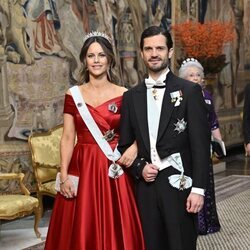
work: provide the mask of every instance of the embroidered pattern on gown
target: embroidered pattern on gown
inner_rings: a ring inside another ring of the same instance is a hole
[[[83,121],[74,103],[73,98],[69,95],[65,96],[64,112],[73,115],[77,133],[77,140],[70,163],[68,173],[80,176],[77,197],[72,199],[67,199],[58,193],[56,197],[47,236],[45,249],[50,250],[62,249],[65,250],[144,250],[144,245],[140,220],[134,196],[133,183],[131,177],[125,174],[117,179],[108,178],[108,168],[111,163],[105,156],[99,147]],[[114,129],[116,135],[114,139],[109,142],[113,149],[116,147],[119,135],[120,115],[122,96],[111,99],[95,108],[87,104],[90,111],[99,128],[104,134],[107,130]],[[119,109],[115,112],[108,109],[109,105],[115,105]]]

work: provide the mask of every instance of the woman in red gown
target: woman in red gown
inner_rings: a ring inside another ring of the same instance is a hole
[[[108,177],[108,169],[111,163],[106,157],[96,142],[79,113],[69,90],[65,95],[64,114],[64,127],[61,142],[61,190],[56,197],[47,236],[45,249],[80,250],[144,250],[144,244],[140,220],[135,201],[132,181],[126,173],[115,179]],[[99,128],[103,134],[110,130],[114,131],[114,138],[108,142],[114,150],[119,139],[120,112],[123,92],[127,90],[115,84],[116,80],[114,72],[115,61],[111,42],[105,34],[93,32],[86,37],[80,55],[80,59],[83,65],[81,82],[85,82],[79,88],[82,96],[85,101],[90,112]],[[132,145],[122,156],[118,161],[124,165],[129,166],[132,162],[136,154],[135,145]],[[75,195],[73,184],[68,178],[68,174],[79,176],[79,182],[77,195]],[[74,142],[77,135],[77,143]]]

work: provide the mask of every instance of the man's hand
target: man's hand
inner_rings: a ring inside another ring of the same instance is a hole
[[[155,181],[156,176],[158,175],[158,171],[159,171],[157,166],[152,164],[146,164],[144,168],[143,167],[142,175],[145,181],[147,182],[151,182]]]
[[[203,196],[199,194],[194,193],[190,193],[187,199],[186,206],[186,208],[187,212],[192,213],[197,213],[202,209],[204,202],[204,196]]]

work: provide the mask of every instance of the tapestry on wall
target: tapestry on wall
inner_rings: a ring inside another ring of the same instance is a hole
[[[13,123],[8,133],[8,137],[27,140],[30,133],[40,131],[45,131],[62,122],[62,111],[64,99],[64,95],[69,86],[69,82],[67,79],[69,71],[67,62],[61,58],[45,56],[33,66],[24,68],[26,66],[15,64],[8,64],[8,75],[11,75],[9,82],[10,102],[14,110],[14,118]]]

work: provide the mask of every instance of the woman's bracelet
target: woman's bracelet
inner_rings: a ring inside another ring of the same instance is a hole
[[[58,172],[60,172],[63,166],[63,169],[67,169],[68,168],[63,165],[59,164],[58,166],[57,164],[57,168]]]
[[[66,177],[64,180],[59,182],[60,185],[63,185],[69,178],[70,177]]]

